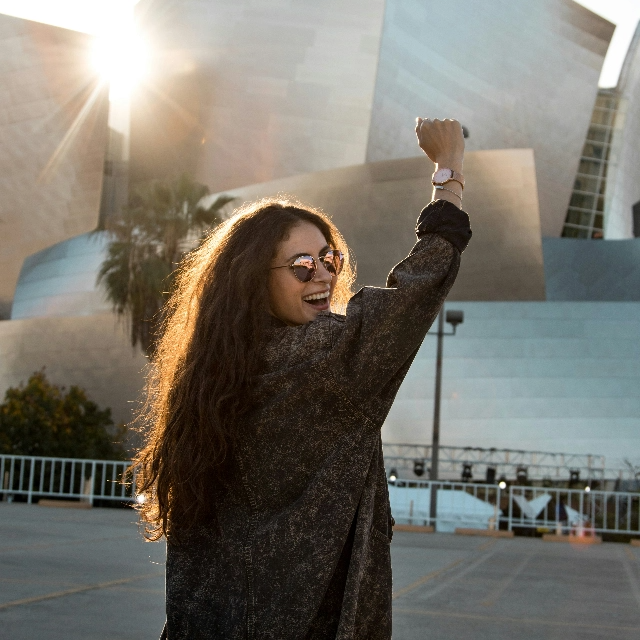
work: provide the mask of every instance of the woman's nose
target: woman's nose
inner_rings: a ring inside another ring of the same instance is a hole
[[[332,275],[327,269],[322,260],[317,261],[317,265],[316,273],[313,280],[317,282],[330,283],[332,279]]]

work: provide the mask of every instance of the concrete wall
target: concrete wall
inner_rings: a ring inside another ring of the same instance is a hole
[[[543,244],[546,293],[547,301],[640,301],[640,239],[617,240],[613,241],[603,240],[599,241],[567,238],[544,238]]]
[[[131,349],[125,327],[119,324],[111,312],[99,315],[71,317],[53,317],[33,318],[0,322],[0,398],[7,388],[26,381],[32,373],[45,367],[45,373],[51,382],[61,385],[78,385],[86,390],[89,397],[103,407],[111,407],[116,422],[130,420],[137,403],[143,384],[142,372],[147,360],[139,351]]]
[[[465,318],[455,337],[444,338],[441,443],[452,446],[489,447],[605,455],[608,467],[621,466],[624,457],[640,461],[640,303],[568,302],[522,303],[481,303],[449,302],[445,308],[464,310]],[[403,384],[383,430],[383,442],[431,443],[435,363],[435,337],[427,337]]]
[[[0,15],[0,316],[7,318],[23,258],[56,242],[95,228],[98,216],[107,130],[106,94],[97,92],[97,80],[90,66],[91,38],[83,34],[7,16]]]
[[[474,238],[465,253],[458,279],[450,294],[452,300],[544,300],[544,276],[534,161],[531,149],[469,152],[465,158],[466,187],[464,194],[464,208],[470,214]],[[404,258],[415,241],[415,222],[420,211],[431,199],[430,177],[434,166],[423,153],[422,157],[373,163],[298,176],[227,191],[242,201],[275,196],[281,193],[294,195],[304,202],[322,209],[330,215],[353,250],[357,263],[358,285],[384,286],[387,275],[392,266]]]
[[[625,60],[618,85],[620,96],[619,106],[614,127],[605,196],[605,238],[610,239],[633,238],[633,223],[632,208],[640,199],[640,24],[639,24]]]
[[[542,231],[543,236],[560,236],[596,94],[598,77],[614,26],[571,0],[494,0],[490,3],[471,0],[452,0],[443,5],[417,0],[387,0],[367,160],[374,161],[418,155],[411,126],[416,116],[457,118],[470,130],[467,149],[533,148],[535,153]]]
[[[136,181],[150,176],[171,176],[188,169],[215,191],[287,176],[365,162],[384,5],[384,0],[316,0],[309,2],[270,0],[142,0],[136,9],[157,57],[152,62],[152,79],[134,96],[132,120],[132,179]]]

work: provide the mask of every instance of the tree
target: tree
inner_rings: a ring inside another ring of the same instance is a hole
[[[202,241],[205,230],[222,222],[220,215],[222,208],[236,198],[221,195],[206,209],[199,204],[209,189],[185,174],[169,183],[156,180],[136,188],[121,215],[106,225],[113,239],[109,246],[107,257],[102,264],[98,276],[98,283],[103,286],[116,314],[129,322],[131,346],[139,345],[148,356],[154,352],[155,328],[159,319],[159,313],[173,288],[173,275],[178,264],[188,250]]]
[[[96,403],[88,399],[85,390],[73,385],[65,394],[65,388],[50,384],[43,371],[35,372],[26,383],[6,390],[4,401],[0,406],[0,454],[98,459],[127,459],[123,442],[126,430],[125,425],[114,426],[110,409],[100,409]]]

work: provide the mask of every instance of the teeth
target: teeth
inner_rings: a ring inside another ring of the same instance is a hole
[[[328,297],[328,292],[321,292],[323,293],[314,294],[303,297],[303,301],[316,300],[323,299]]]

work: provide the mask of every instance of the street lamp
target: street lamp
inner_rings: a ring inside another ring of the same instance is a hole
[[[443,350],[443,337],[446,335],[455,335],[457,326],[463,323],[464,319],[464,315],[463,311],[447,311],[445,315],[444,305],[438,316],[438,328],[436,334],[430,333],[428,335],[437,335],[436,379],[435,384],[434,409],[433,429],[431,455],[430,478],[431,481],[437,481],[438,477],[439,449],[440,441],[440,415],[441,393],[441,385]],[[433,482],[431,488],[430,511],[430,522],[435,524],[436,520],[437,506],[437,486]],[[453,331],[450,333],[444,333],[444,325],[445,317],[447,323],[452,325]]]
[[[439,443],[440,445],[440,415],[441,393],[442,362],[443,356],[443,337],[446,335],[455,335],[457,326],[463,323],[464,319],[464,315],[462,311],[447,311],[445,315],[443,307],[438,317],[438,330],[436,334],[430,332],[429,335],[437,335],[438,340],[437,345],[436,370],[433,428],[430,475],[430,480],[434,481],[438,479]],[[453,331],[450,333],[444,333],[444,323],[446,315],[446,322],[452,325]]]

